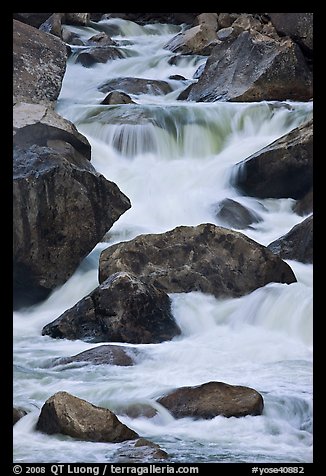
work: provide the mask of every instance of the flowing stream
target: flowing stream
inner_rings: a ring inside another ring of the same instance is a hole
[[[71,364],[51,367],[54,358],[72,355],[96,346],[82,341],[57,340],[41,335],[42,327],[56,318],[98,285],[98,259],[101,251],[112,244],[131,239],[142,233],[160,233],[181,225],[195,225],[208,222],[226,226],[216,218],[216,206],[223,198],[232,198],[258,213],[264,220],[240,231],[265,246],[304,219],[293,212],[294,199],[257,199],[241,195],[231,184],[235,164],[312,117],[312,103],[277,102],[243,103],[194,103],[177,100],[178,95],[192,82],[194,73],[207,59],[202,56],[181,56],[175,61],[173,53],[163,47],[182,27],[171,25],[140,25],[120,19],[111,19],[83,28],[70,26],[84,40],[103,30],[118,41],[123,57],[87,68],[76,62],[76,53],[81,47],[73,46],[57,107],[58,112],[73,122],[92,144],[92,164],[100,173],[117,184],[132,202],[132,208],[123,215],[83,262],[70,280],[51,294],[42,304],[14,312],[14,405],[28,409],[29,413],[14,426],[14,462],[112,462],[125,461],[119,454],[120,444],[81,442],[62,435],[47,436],[34,430],[39,412],[46,399],[58,391],[67,391],[96,405],[109,408],[117,414],[118,418],[141,435],[157,443],[170,454],[168,462],[312,462],[312,265],[287,260],[299,282],[289,285],[272,283],[238,299],[220,299],[200,293],[171,294],[174,316],[182,331],[182,335],[162,344],[130,345],[140,350],[136,365],[130,367]],[[251,387],[263,394],[265,405],[263,415],[240,418],[216,417],[210,420],[175,419],[154,400],[176,387],[198,385],[210,381],[218,381]],[[99,105],[106,94],[97,89],[104,82],[119,77],[134,77],[168,81],[172,91],[164,95],[144,94],[130,95],[137,104]],[[149,404],[158,410],[154,418],[127,416],[122,409],[133,403]],[[168,79],[171,75],[183,75],[184,80]]]

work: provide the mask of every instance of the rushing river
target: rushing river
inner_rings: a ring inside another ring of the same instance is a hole
[[[136,365],[129,367],[102,365],[65,365],[50,367],[54,358],[73,355],[96,345],[79,341],[57,340],[41,335],[42,327],[56,318],[98,285],[98,261],[100,252],[111,244],[131,239],[140,234],[165,232],[179,225],[196,225],[207,222],[223,225],[216,217],[216,204],[224,198],[233,198],[260,214],[264,220],[240,231],[265,246],[304,219],[293,212],[294,199],[259,199],[243,196],[231,185],[234,165],[310,118],[312,114],[312,103],[193,103],[176,99],[190,83],[197,68],[207,60],[202,56],[180,57],[179,61],[170,61],[175,55],[163,47],[182,27],[171,25],[149,25],[145,27],[121,19],[111,19],[83,28],[70,26],[71,30],[86,40],[103,29],[119,42],[123,57],[87,68],[75,62],[78,48],[73,46],[57,107],[58,112],[73,122],[92,144],[92,164],[103,175],[116,183],[132,202],[132,208],[123,215],[84,261],[68,282],[54,291],[44,303],[14,312],[14,405],[30,410],[14,427],[14,462],[119,462],[119,445],[77,441],[61,435],[48,436],[35,431],[38,415],[45,400],[58,391],[67,391],[96,405],[111,408],[123,422],[143,436],[157,443],[170,454],[169,462],[312,462],[312,265],[287,260],[299,282],[289,285],[272,283],[238,299],[219,299],[201,293],[171,294],[174,316],[182,331],[182,335],[161,344],[129,345],[141,349]],[[175,419],[154,400],[175,387],[198,385],[212,380],[252,387],[263,395],[265,403],[263,415],[240,418],[216,417],[210,420]],[[97,87],[111,78],[132,77],[166,80],[173,90],[165,95],[130,95],[136,103],[113,106],[98,105],[105,96]],[[159,410],[154,418],[126,416],[121,409],[129,403],[148,403]],[[184,76],[185,80],[167,79],[176,74]]]

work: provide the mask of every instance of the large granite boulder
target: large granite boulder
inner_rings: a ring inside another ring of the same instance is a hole
[[[271,251],[279,256],[283,259],[296,260],[305,263],[313,263],[313,214],[294,227],[285,235],[269,244],[268,247]]]
[[[227,417],[240,417],[248,415],[261,415],[264,405],[263,398],[260,393],[250,387],[230,385],[225,383],[212,381],[195,387],[184,387],[177,389],[158,399],[158,402],[170,411],[175,418],[191,417],[195,418],[210,419],[220,415]]]
[[[38,103],[43,102],[50,103],[56,100],[60,92],[62,80],[66,69],[67,52],[65,44],[61,40],[55,36],[38,30],[31,26],[15,20],[13,22],[13,90],[14,102],[23,101],[33,103]]]
[[[43,328],[42,334],[57,338],[82,339],[92,342],[106,342],[156,343],[168,340],[179,334],[180,330],[175,322],[171,312],[171,302],[167,294],[151,285],[143,282],[139,279],[126,272],[120,272],[109,277],[98,287],[74,306],[66,311],[54,321]]]
[[[95,406],[84,400],[76,397],[66,392],[57,392],[44,403],[36,427],[37,430],[48,434],[63,434],[79,440],[98,442],[106,442],[115,443],[138,438],[138,434],[119,421],[115,414],[108,409]]]
[[[249,157],[235,166],[235,172],[232,179],[234,185],[248,195],[263,198],[290,198],[299,199],[304,197],[312,187],[313,179],[313,121],[310,120],[275,141]]]
[[[193,84],[187,100],[210,102],[219,100],[230,101],[241,101],[245,102],[267,100],[308,100],[313,96],[312,85],[312,75],[306,63],[300,48],[289,38],[277,41],[273,38],[251,31],[244,31],[235,39],[231,36],[216,46],[208,59],[204,70],[197,83]]]
[[[248,293],[270,282],[291,283],[297,281],[289,266],[265,247],[255,242],[239,232],[209,224],[202,224],[195,227],[181,226],[162,234],[141,235],[130,241],[114,245],[103,251],[100,258],[99,279],[101,283],[114,272],[125,271],[137,276],[143,281],[169,293],[200,291],[213,294],[217,297],[238,297]]]
[[[202,23],[180,33],[171,39],[164,47],[169,50],[176,53],[185,54],[191,54],[206,55],[210,54],[212,48],[209,48],[209,46],[212,42],[216,41],[217,37],[216,33],[217,25],[213,25],[210,23]]]
[[[305,50],[308,52],[312,52],[313,48],[313,13],[267,13],[271,19],[271,21],[279,35],[285,35],[289,36],[301,46]]]

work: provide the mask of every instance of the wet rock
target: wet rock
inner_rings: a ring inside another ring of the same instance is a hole
[[[90,67],[97,63],[105,63],[109,60],[115,60],[113,59],[123,58],[123,55],[120,50],[115,47],[109,46],[103,46],[101,47],[94,47],[85,49],[80,52],[77,57],[76,62],[81,64],[86,67]]]
[[[279,256],[283,259],[296,260],[305,263],[313,263],[313,216],[311,215],[294,227],[285,235],[269,244],[268,247],[271,251]]]
[[[268,13],[275,28],[277,32],[281,35],[285,35],[289,36],[301,46],[301,47],[311,53],[313,49],[313,13]]]
[[[116,45],[116,42],[110,38],[105,32],[101,32],[93,36],[86,42],[91,45],[108,46],[112,46]]]
[[[90,13],[65,13],[65,23],[70,24],[77,25],[86,26],[89,24],[90,20]]]
[[[75,33],[71,31],[66,27],[63,25],[61,29],[61,34],[62,40],[66,43],[70,45],[71,44],[73,45],[84,46],[84,43],[79,36]]]
[[[152,418],[157,415],[157,410],[152,406],[148,404],[142,403],[134,403],[123,407],[119,409],[119,413],[121,413],[130,417],[131,418],[140,418],[138,417]]]
[[[27,413],[26,411],[20,408],[13,407],[13,425],[15,425],[20,419],[24,417]]]
[[[103,345],[84,351],[73,356],[60,358],[55,360],[54,365],[64,365],[78,362],[84,362],[85,364],[102,365],[133,366],[135,362],[134,359],[140,352],[133,348],[114,345]]]
[[[311,189],[303,198],[298,200],[295,205],[294,208],[294,212],[302,216],[307,215],[313,212],[313,189]]]
[[[58,37],[62,39],[62,20],[63,14],[61,13],[53,13],[45,22],[40,25],[39,29],[44,32],[49,33]]]
[[[212,42],[216,40],[216,29],[208,24],[200,24],[182,32],[177,35],[170,40],[164,47],[165,48],[170,50],[170,51],[188,55],[191,54],[197,54],[199,55],[204,54],[208,55],[212,51],[209,51],[208,47]]]
[[[313,175],[313,122],[311,120],[288,133],[249,157],[235,166],[235,172],[233,178],[233,184],[248,195],[263,198],[290,198],[299,199],[305,196],[312,187]]]
[[[170,411],[175,418],[191,417],[196,418],[210,419],[220,415],[227,417],[242,417],[248,415],[261,415],[264,405],[263,398],[257,391],[249,387],[231,385],[221,382],[209,382],[195,387],[183,387],[175,390],[159,399],[158,402]]]
[[[160,80],[148,79],[132,77],[119,77],[121,78],[112,79],[104,83],[98,87],[98,90],[104,93],[107,93],[116,90],[121,91],[128,94],[133,94],[137,95],[142,94],[161,95],[170,93],[172,90],[171,86],[166,81]]]
[[[309,100],[312,96],[312,76],[299,47],[289,39],[278,41],[255,32],[244,31],[235,40],[231,37],[215,47],[207,61],[205,68],[197,83],[193,85],[187,100],[210,102],[219,100],[234,101],[289,100]]]
[[[67,56],[66,45],[58,38],[53,35],[38,30],[14,19],[13,24],[13,90],[14,102],[23,101],[33,103],[51,103],[57,99],[61,89],[62,80],[65,72]]]
[[[115,91],[111,91],[101,102],[101,104],[105,105],[124,104],[136,104],[131,98],[129,95],[123,92]]]
[[[114,245],[103,251],[100,258],[99,281],[103,282],[109,275],[123,270],[137,276],[143,281],[156,287],[168,293],[199,291],[212,294],[218,297],[227,296],[237,297],[249,293],[255,289],[270,282],[278,282],[289,283],[297,281],[290,267],[267,249],[239,232],[216,226],[212,224],[203,224],[196,227],[181,226],[162,234],[141,235],[130,241]]]
[[[216,217],[227,225],[239,229],[244,229],[255,223],[261,222],[262,218],[254,211],[249,209],[238,202],[232,199],[226,198],[219,203],[215,211]]]
[[[123,212],[130,208],[130,202],[114,183],[108,181],[94,169],[89,160],[68,143],[60,140],[48,140],[48,146],[30,145],[14,147],[13,217],[13,244],[14,308],[30,305],[43,299],[56,287],[64,283],[73,273],[82,260],[94,247]]]
[[[13,18],[36,28],[39,28],[41,24],[45,22],[52,14],[52,13],[47,12],[45,13],[13,13]]]
[[[91,293],[54,321],[43,328],[42,334],[57,338],[82,339],[92,342],[105,342],[156,343],[171,339],[180,333],[180,329],[175,322],[171,312],[171,302],[169,297],[162,291],[149,284],[146,284],[139,279],[126,272],[121,272],[112,275]]]
[[[169,455],[165,451],[161,449],[159,445],[148,440],[144,438],[140,438],[135,441],[126,442],[119,451],[117,457],[119,463],[126,462],[138,462],[142,463],[147,462],[151,462],[153,459],[158,460],[165,460]]]
[[[178,25],[184,23],[192,25],[199,13],[110,13],[108,18],[116,18],[116,17],[124,19],[138,23],[142,25],[150,23],[169,23]]]
[[[105,408],[95,406],[84,400],[76,397],[66,392],[57,392],[44,403],[36,427],[37,430],[51,435],[60,433],[80,440],[98,442],[108,442],[113,443],[136,439],[138,434],[120,422],[116,416],[109,410]]]

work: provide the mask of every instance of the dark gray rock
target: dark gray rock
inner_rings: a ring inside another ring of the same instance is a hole
[[[312,52],[313,48],[313,13],[268,13],[275,28],[277,32],[281,35],[286,35],[291,37],[295,41],[303,48],[309,52]]]
[[[113,59],[123,58],[123,55],[119,49],[115,47],[111,46],[103,46],[101,47],[92,47],[82,50],[78,55],[76,59],[76,63],[80,63],[86,67],[90,67],[97,63],[105,63],[109,60],[115,60]]]
[[[108,46],[115,46],[117,43],[104,32],[101,32],[93,36],[86,42],[91,45]]]
[[[313,212],[313,189],[312,189],[301,199],[297,200],[297,201],[293,209],[295,213],[302,216],[307,215]]]
[[[116,91],[111,91],[101,102],[101,104],[105,105],[124,104],[135,104],[135,103],[127,93]]]
[[[234,101],[289,100],[309,100],[312,96],[312,75],[298,46],[289,39],[278,41],[250,30],[242,32],[236,39],[226,39],[214,48],[206,64],[205,69],[198,81],[191,89],[188,100],[210,102],[219,100]]]
[[[172,90],[171,86],[166,81],[160,80],[147,79],[130,77],[119,77],[121,78],[112,79],[104,83],[98,87],[98,90],[104,93],[107,93],[116,90],[121,91],[128,94],[147,94],[156,95],[167,94],[171,92]]]
[[[41,24],[45,22],[52,14],[52,13],[47,12],[45,13],[13,13],[13,18],[36,28],[39,28]]]
[[[305,263],[313,263],[313,216],[311,215],[294,227],[285,235],[269,244],[268,247],[271,251],[279,256],[283,259],[296,260]]]
[[[37,145],[25,146],[14,146],[13,218],[13,246],[14,304],[15,308],[37,302],[43,299],[56,287],[64,283],[73,273],[82,260],[94,247],[123,212],[130,208],[130,202],[114,183],[108,181],[93,168],[89,161],[70,144],[59,140],[48,141],[50,147]]]
[[[86,26],[89,24],[90,20],[90,13],[65,13],[64,15],[65,23],[70,24],[77,25]]]
[[[61,365],[83,362],[86,364],[101,365],[134,366],[134,358],[140,353],[135,349],[130,347],[113,345],[102,345],[85,351],[70,357],[57,358],[53,365]]]
[[[120,422],[116,416],[108,409],[95,406],[84,400],[76,397],[66,392],[57,392],[44,403],[36,427],[37,430],[48,434],[63,434],[79,440],[98,442],[106,442],[115,443],[138,438],[138,434]]]
[[[62,81],[65,72],[67,56],[66,46],[60,39],[55,36],[36,29],[15,19],[13,22],[13,90],[14,102],[23,101],[33,103],[37,103],[44,102],[49,103],[55,101],[60,93]]]
[[[27,413],[26,411],[20,408],[13,407],[13,425],[15,425],[20,419],[24,417]]]
[[[120,272],[111,276],[91,293],[54,321],[43,328],[42,334],[57,338],[82,339],[92,342],[106,342],[153,343],[161,342],[172,338],[180,333],[180,329],[175,322],[171,312],[171,303],[169,297],[162,291],[149,284],[145,284],[139,279],[125,272]]]
[[[141,280],[169,293],[199,291],[212,294],[218,297],[227,296],[237,297],[248,293],[270,282],[277,282],[290,283],[296,281],[294,274],[289,266],[265,247],[255,242],[239,232],[216,226],[212,224],[203,224],[196,227],[181,226],[162,234],[141,235],[130,241],[114,245],[103,251],[100,258],[99,281],[103,282],[109,275],[123,270],[138,276]]]
[[[53,13],[45,22],[40,25],[39,29],[44,32],[52,34],[62,39],[62,20],[63,14],[61,13]]]
[[[152,460],[166,460],[169,455],[165,451],[161,449],[159,445],[148,440],[144,438],[140,438],[134,441],[129,441],[121,445],[119,452],[116,456],[118,463],[124,463],[128,462],[133,463],[137,463],[152,462]]]
[[[312,120],[293,130],[249,157],[235,166],[235,172],[232,179],[235,186],[248,195],[263,198],[288,198],[301,199],[311,189],[313,180],[313,123]]]
[[[249,387],[231,385],[221,382],[210,382],[194,387],[183,387],[175,390],[167,395],[160,398],[158,402],[170,411],[175,418],[191,417],[196,418],[210,419],[220,415],[227,417],[242,417],[248,415],[261,415],[264,405],[263,398],[260,393]]]
[[[239,229],[244,229],[248,227],[254,223],[262,222],[262,217],[254,211],[249,209],[238,202],[232,199],[226,198],[219,203],[215,210],[216,217],[227,225]]]

